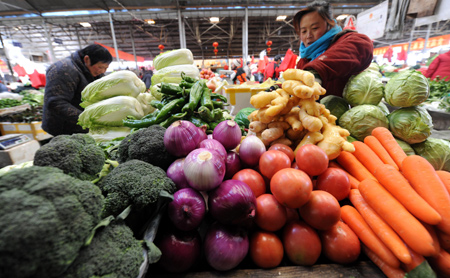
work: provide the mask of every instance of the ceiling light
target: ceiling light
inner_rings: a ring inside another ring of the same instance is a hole
[[[80,22],[79,24],[84,27],[89,28],[87,27],[91,27],[91,24],[88,22]]]
[[[210,17],[210,22],[213,23],[218,23],[220,21],[219,17]]]
[[[288,17],[285,15],[279,15],[278,17],[277,15],[276,21],[283,21]]]
[[[341,20],[347,19],[346,18],[350,15],[348,14],[342,14],[338,16],[337,17],[336,19],[340,21]]]
[[[146,23],[150,25],[154,25],[155,23],[156,22],[152,19],[149,19],[145,20]]]

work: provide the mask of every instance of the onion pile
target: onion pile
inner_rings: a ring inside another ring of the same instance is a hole
[[[241,142],[239,150],[239,155],[242,162],[246,165],[251,168],[257,166],[259,162],[260,157],[266,150],[266,148],[264,144],[261,139],[260,140],[257,136],[251,135],[249,136],[248,136]]]
[[[225,175],[225,162],[217,152],[204,148],[200,148],[192,151],[186,157],[183,168],[185,176],[189,185],[193,188],[200,191],[208,191],[214,189],[222,183]]]
[[[175,192],[173,201],[169,203],[168,210],[168,215],[175,227],[183,231],[187,231],[192,230],[198,228],[206,213],[206,205],[203,197],[200,193],[195,190],[191,188],[185,188]]]
[[[201,129],[196,126],[192,123],[184,120],[180,120],[175,122],[168,127],[165,132],[164,137],[164,145],[168,152],[173,155],[177,157],[183,157],[187,155],[196,148],[201,141],[206,138],[206,133]]]
[[[214,129],[213,132],[213,138],[218,141],[223,145],[226,150],[231,150],[237,147],[239,144],[241,140],[241,131],[239,126],[235,121],[229,120],[228,120],[220,122]]]

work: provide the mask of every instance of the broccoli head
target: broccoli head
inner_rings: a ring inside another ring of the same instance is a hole
[[[99,182],[98,185],[102,191],[105,198],[105,210],[103,216],[107,216],[111,215],[116,216],[129,206],[131,205],[133,209],[138,211],[155,203],[158,199],[161,191],[164,190],[171,194],[175,193],[176,187],[173,181],[167,177],[166,172],[160,168],[144,161],[134,159],[120,164],[116,167]]]
[[[72,135],[60,135],[55,137],[48,143],[40,147],[35,154],[34,159],[34,165],[41,166],[50,166],[58,168],[67,174],[82,180],[87,180],[91,181],[95,179],[98,173],[102,170],[106,157],[103,149],[96,144],[94,138],[87,134],[74,134]]]
[[[153,125],[146,128],[140,129],[135,132],[128,135],[120,143],[118,151],[119,162],[123,162],[134,159],[142,160],[165,170],[175,161],[176,157],[168,153],[164,145],[164,135],[166,128],[162,127],[159,125]]]
[[[109,225],[96,231],[95,235],[90,244],[82,248],[79,255],[62,277],[67,278],[86,278],[97,277],[120,278],[134,278],[138,276],[140,267],[144,260],[142,243],[133,237],[133,233],[129,227],[122,223],[116,223],[114,222]]]
[[[99,188],[90,182],[77,179],[65,174],[59,169],[52,167],[31,166],[26,168],[12,170],[0,177],[0,277],[57,277],[67,269],[77,256],[80,249],[84,244],[91,231],[99,223],[105,200]]]

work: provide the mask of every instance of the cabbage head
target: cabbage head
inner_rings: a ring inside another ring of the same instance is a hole
[[[402,149],[406,154],[407,156],[414,155],[415,153],[414,149],[412,148],[410,144],[409,144],[404,141],[397,138],[395,138],[395,139]]]
[[[165,67],[159,70],[155,71],[152,77],[152,84],[157,84],[162,82],[169,83],[174,83],[179,84],[182,80],[181,73],[184,72],[186,76],[198,79],[200,75],[199,69],[195,66],[191,64],[185,64],[183,65],[178,65]]]
[[[345,100],[341,97],[332,95],[328,95],[320,100],[320,103],[324,105],[330,112],[333,115],[339,120],[339,119],[342,115],[343,114],[350,109],[350,107],[346,100]]]
[[[417,106],[413,107],[400,108],[396,110],[389,114],[388,118],[389,120],[389,128],[393,135],[397,138],[401,139],[409,144],[413,144],[423,142],[431,135],[431,131],[433,127],[432,118],[426,109]]]
[[[343,93],[343,98],[353,107],[358,105],[367,104],[378,105],[382,99],[384,94],[384,87],[382,82],[380,76],[375,73],[371,71],[364,71],[356,75],[351,77],[344,88]]]
[[[177,65],[189,64],[193,64],[194,62],[193,56],[192,52],[188,49],[174,49],[176,50],[167,51],[160,54],[156,56],[153,62],[153,63],[155,70],[160,70],[165,67]]]
[[[362,142],[366,136],[371,135],[372,130],[377,127],[383,127],[388,128],[389,126],[388,119],[378,106],[366,104],[367,105],[359,105],[352,108],[346,112],[341,116],[339,120],[339,124],[342,128],[346,129],[350,132],[353,137]]]
[[[441,170],[450,171],[450,142],[446,140],[442,139],[434,138],[431,137],[423,142],[416,144],[411,145],[417,154],[427,159],[433,166],[437,170]]]
[[[386,116],[390,114],[389,108],[388,108],[384,102],[380,102],[378,105],[378,106],[383,112]]]
[[[385,87],[385,101],[390,105],[396,107],[407,107],[416,106],[427,100],[430,94],[430,91],[428,79],[421,73],[417,71],[413,70],[406,70],[401,72],[400,72],[391,78],[387,83]]]

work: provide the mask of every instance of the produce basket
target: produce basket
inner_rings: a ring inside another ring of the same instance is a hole
[[[43,130],[41,126],[42,122],[21,123],[5,122],[1,122],[0,125],[0,130],[2,135],[13,134],[24,134],[33,139],[40,141],[50,138],[51,138],[51,135],[47,133]]]
[[[230,110],[230,114],[234,115],[243,108],[252,107],[250,104],[250,98],[254,95],[261,91],[262,91],[268,88],[256,86],[252,86],[230,85],[224,86],[225,95],[228,101],[231,105]]]

